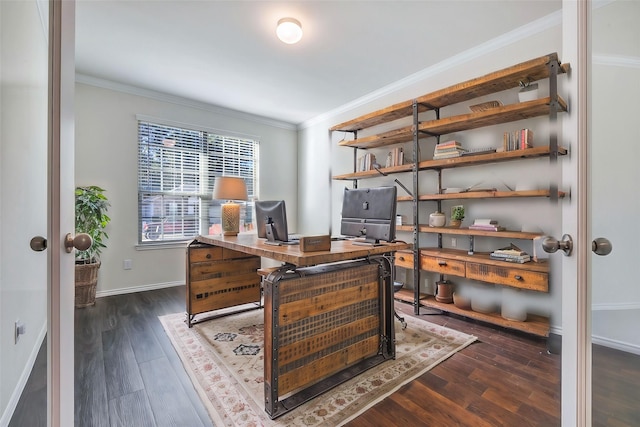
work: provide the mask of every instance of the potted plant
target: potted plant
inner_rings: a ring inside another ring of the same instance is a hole
[[[465,211],[463,206],[456,206],[454,207],[453,207],[451,216],[450,227],[454,227],[456,228],[460,227],[461,223],[464,218]]]
[[[86,307],[95,304],[98,270],[101,264],[100,257],[102,249],[106,248],[105,242],[108,236],[104,229],[111,220],[107,213],[110,204],[104,194],[105,190],[97,186],[76,187],[75,194],[75,233],[86,233],[91,237],[92,241],[91,245],[86,251],[76,250],[75,283],[75,307]]]

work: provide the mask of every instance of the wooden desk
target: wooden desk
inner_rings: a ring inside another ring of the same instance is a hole
[[[349,241],[334,241],[330,251],[314,252],[301,252],[298,246],[271,246],[252,234],[235,236],[199,236],[189,245],[187,281],[187,320],[191,324],[196,311],[211,307],[219,308],[260,301],[255,284],[259,279],[257,272],[260,257],[267,257],[285,263],[282,267],[270,273],[264,280],[264,307],[265,343],[264,347],[265,409],[271,418],[275,418],[352,377],[395,356],[395,336],[393,322],[393,253],[398,250],[411,248],[410,244],[401,243],[379,246],[358,246]],[[206,280],[191,281],[204,275]],[[210,300],[206,305],[198,302]]]

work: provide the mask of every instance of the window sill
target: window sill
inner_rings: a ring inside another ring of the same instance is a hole
[[[152,243],[136,244],[135,249],[139,251],[152,250],[177,249],[185,249],[191,241],[191,239],[187,241],[180,241],[162,242]]]

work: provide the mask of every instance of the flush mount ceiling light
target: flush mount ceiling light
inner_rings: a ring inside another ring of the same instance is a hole
[[[283,42],[289,44],[294,44],[301,40],[303,34],[301,25],[299,21],[293,18],[286,18],[279,19],[276,32],[279,39]]]

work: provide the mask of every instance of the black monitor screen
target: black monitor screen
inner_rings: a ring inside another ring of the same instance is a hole
[[[258,238],[266,238],[272,241],[279,241],[284,242],[288,241],[287,219],[286,214],[286,208],[284,200],[279,200],[275,201],[255,201],[256,219],[258,234]]]
[[[341,234],[347,236],[364,237],[366,242],[373,243],[378,243],[382,240],[389,242],[395,241],[395,227],[397,188],[393,187],[383,187],[356,189],[345,188],[343,199],[341,227]]]

